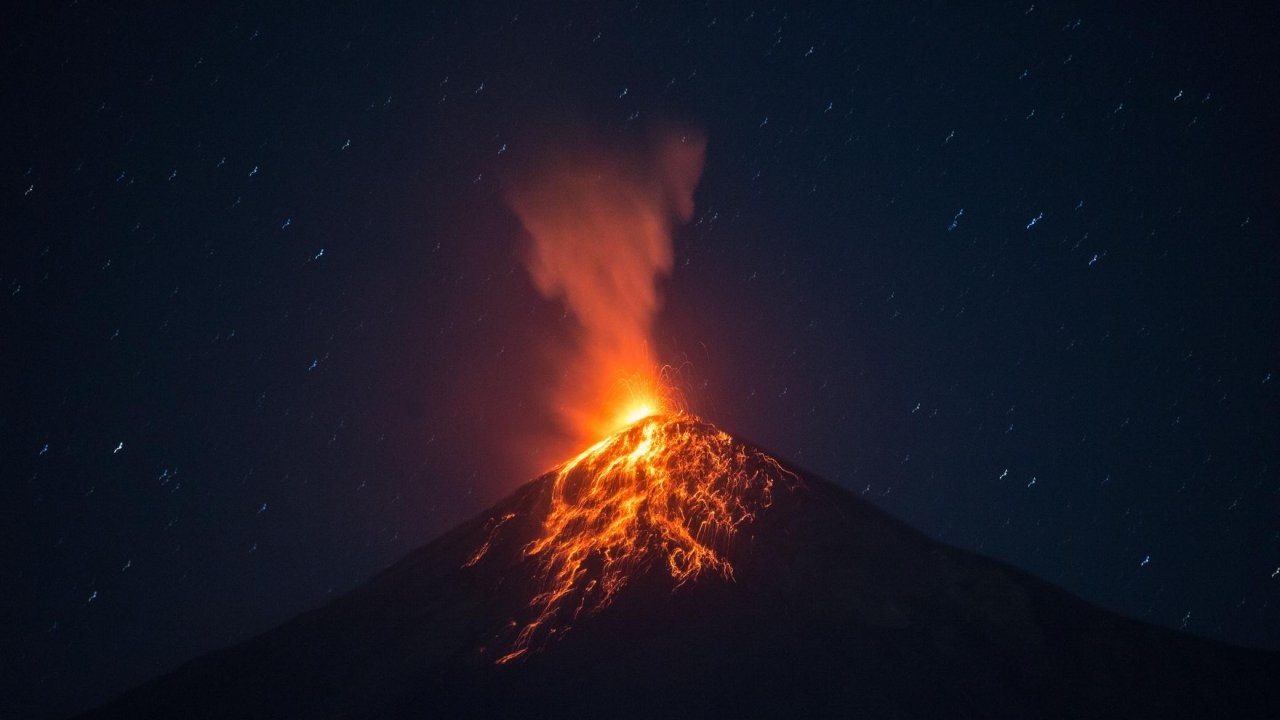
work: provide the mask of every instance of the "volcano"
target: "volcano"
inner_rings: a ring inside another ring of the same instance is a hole
[[[354,591],[246,642],[200,658],[84,716],[89,718],[780,717],[1280,717],[1280,654],[1229,646],[1117,616],[1002,563],[935,542],[833,484],[788,465],[694,417],[682,415],[645,419],[528,484],[477,517],[421,548]]]

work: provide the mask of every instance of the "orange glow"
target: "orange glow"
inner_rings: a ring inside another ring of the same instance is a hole
[[[660,412],[660,408],[649,402],[642,402],[634,404],[626,408],[620,416],[620,424],[623,426],[633,424],[645,418],[656,414]]]
[[[692,217],[694,191],[702,171],[705,143],[700,133],[684,130],[654,135],[641,147],[621,147],[616,143],[593,142],[589,133],[567,132],[572,144],[542,148],[544,154],[513,163],[504,177],[504,196],[527,233],[522,259],[534,286],[544,297],[561,301],[574,323],[574,347],[556,362],[563,371],[558,385],[547,388],[567,447],[580,448],[647,416],[678,411],[662,381],[651,340],[652,322],[661,305],[659,282],[673,267],[672,225]]]
[[[523,548],[524,558],[535,566],[538,589],[530,600],[524,623],[513,622],[509,647],[497,662],[509,663],[566,631],[578,617],[604,609],[625,585],[651,568],[663,566],[677,587],[704,573],[734,578],[726,552],[742,526],[771,504],[776,481],[793,477],[775,461],[688,414],[659,369],[651,342],[652,323],[661,305],[659,283],[673,268],[672,226],[693,216],[693,194],[701,175],[706,142],[701,134],[685,130],[655,135],[640,149],[593,142],[587,133],[566,133],[574,141],[538,158],[516,161],[504,178],[505,199],[527,232],[523,259],[533,286],[546,298],[561,301],[574,323],[574,348],[557,366],[563,370],[558,384],[548,389],[566,440],[578,448],[595,443],[554,470],[547,513],[536,538]],[[468,568],[483,560],[508,517],[491,520],[486,541],[470,558]]]
[[[674,414],[682,411],[683,405],[676,390],[655,373],[651,372],[647,375],[634,375],[620,379],[603,399],[607,412],[601,414],[596,426],[591,428],[593,440],[612,435],[627,427],[652,416]]]
[[[497,662],[510,663],[569,629],[578,617],[601,610],[634,578],[657,565],[663,566],[677,588],[705,572],[732,580],[735,572],[725,553],[741,529],[772,503],[775,487],[780,481],[790,486],[797,478],[770,457],[733,440],[728,434],[687,414],[650,416],[582,452],[555,470],[549,508],[538,537],[524,548],[525,556],[535,561],[540,589],[530,601],[531,619],[521,625],[509,650]],[[488,540],[468,565],[474,564],[488,550]]]

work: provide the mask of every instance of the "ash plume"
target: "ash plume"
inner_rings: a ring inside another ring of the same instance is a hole
[[[579,134],[540,146],[534,154],[510,168],[504,178],[505,200],[522,224],[528,237],[521,256],[532,283],[543,297],[561,301],[577,323],[576,345],[563,360],[560,385],[552,390],[551,402],[566,434],[579,443],[595,441],[616,430],[631,397],[661,398],[663,394],[650,338],[653,320],[662,303],[658,283],[673,267],[672,227],[693,215],[693,193],[701,176],[706,142],[700,131],[670,128],[651,134],[636,147],[606,142]]]

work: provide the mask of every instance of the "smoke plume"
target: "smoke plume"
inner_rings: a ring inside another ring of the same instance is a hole
[[[528,234],[522,260],[535,287],[544,297],[562,301],[578,324],[577,345],[565,363],[560,387],[554,389],[554,405],[567,430],[577,441],[594,442],[620,428],[634,407],[662,411],[664,392],[651,342],[652,322],[661,305],[658,281],[673,269],[672,223],[688,221],[693,211],[693,194],[702,172],[706,141],[700,133],[670,130],[654,134],[640,147],[619,147],[579,140],[572,147],[544,148],[544,153],[514,168],[504,179],[505,198]]]

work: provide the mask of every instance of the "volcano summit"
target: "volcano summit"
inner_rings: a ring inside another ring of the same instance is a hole
[[[347,595],[243,644],[198,659],[86,716],[94,718],[185,717],[251,718],[462,717],[1275,717],[1280,714],[1280,655],[1224,645],[1116,616],[1006,565],[932,541],[836,486],[802,472],[690,415],[648,417],[528,484],[478,517],[430,543]]]

